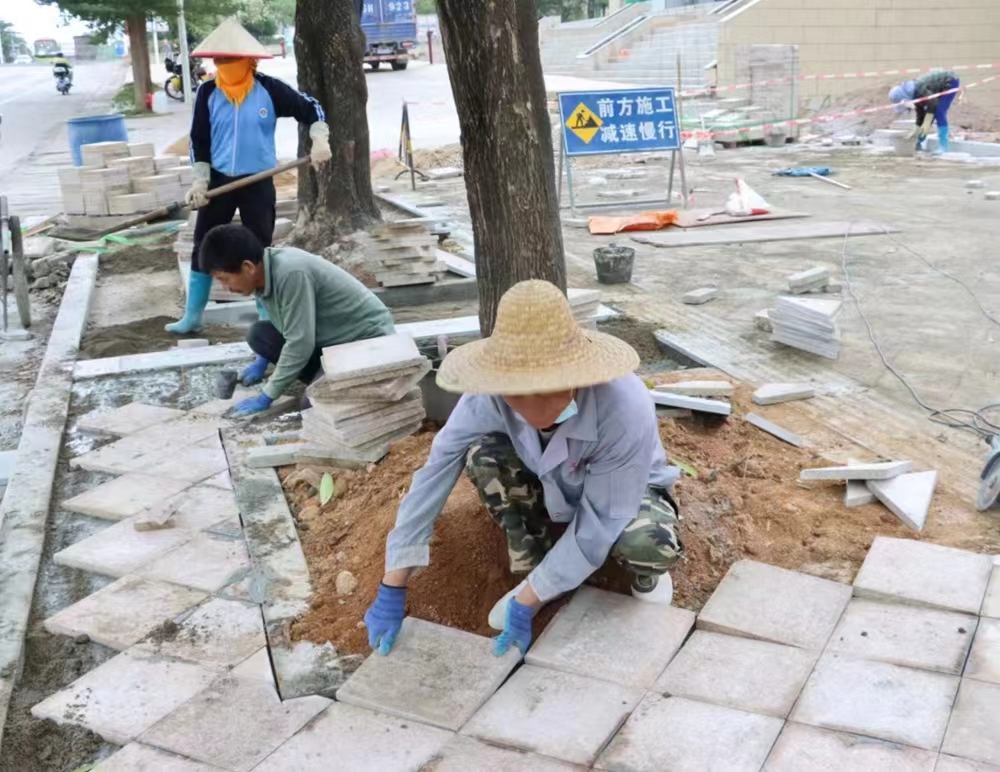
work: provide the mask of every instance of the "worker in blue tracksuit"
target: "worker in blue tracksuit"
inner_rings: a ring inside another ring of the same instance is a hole
[[[912,103],[916,114],[916,124],[917,150],[924,150],[924,143],[933,123],[937,124],[939,144],[937,153],[949,152],[948,112],[958,93],[961,82],[954,71],[935,71],[922,76],[918,79],[906,81],[894,87],[889,94],[890,101],[896,105],[898,113],[907,110],[907,103]]]
[[[192,52],[193,56],[213,58],[217,69],[216,79],[202,83],[197,92],[190,135],[190,149],[195,179],[186,195],[188,205],[198,210],[186,306],[183,319],[166,326],[167,331],[176,334],[187,334],[198,330],[210,294],[212,277],[199,269],[199,250],[206,233],[215,226],[231,222],[238,208],[242,223],[252,231],[264,248],[271,245],[275,220],[276,195],[273,178],[209,199],[206,194],[210,190],[246,176],[276,167],[277,162],[274,136],[277,117],[292,117],[309,128],[313,167],[330,160],[329,131],[323,109],[315,99],[300,93],[282,81],[256,72],[257,60],[272,57],[235,19],[227,19]],[[255,382],[254,373],[247,373],[243,380]]]

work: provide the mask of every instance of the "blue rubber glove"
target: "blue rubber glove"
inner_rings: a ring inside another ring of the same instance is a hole
[[[239,378],[244,386],[251,386],[256,384],[263,380],[269,363],[267,359],[258,355],[254,362],[241,371]]]
[[[393,587],[380,583],[376,599],[365,615],[364,622],[368,630],[369,644],[380,655],[387,655],[393,646],[402,624],[405,612],[406,587]]]
[[[231,411],[232,417],[244,417],[265,411],[270,407],[273,401],[268,395],[262,393],[239,402]]]
[[[494,638],[494,652],[496,656],[504,656],[513,644],[519,649],[522,658],[524,657],[532,639],[532,621],[535,611],[530,607],[520,603],[513,597],[508,604],[503,632]]]

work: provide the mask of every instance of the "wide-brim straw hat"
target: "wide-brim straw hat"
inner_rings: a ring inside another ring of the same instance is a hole
[[[226,19],[214,30],[191,52],[192,56],[203,58],[216,58],[225,57],[240,58],[269,59],[273,57],[262,44],[253,37],[235,18],[231,17]]]
[[[494,330],[490,337],[461,346],[446,356],[438,371],[437,384],[443,389],[453,392],[519,395],[551,393],[605,383],[632,372],[639,366],[639,356],[629,344],[611,335],[583,329],[574,316],[567,298],[555,285],[544,281],[532,280],[515,284],[500,300]]]

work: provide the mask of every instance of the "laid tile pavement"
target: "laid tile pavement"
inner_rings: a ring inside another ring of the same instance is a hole
[[[121,520],[139,513],[153,502],[168,500],[191,486],[189,482],[136,472],[120,476],[99,485],[61,503],[62,510],[110,520]]]
[[[977,761],[1000,765],[1000,685],[969,679],[963,679],[941,750],[943,753]]]
[[[135,433],[155,425],[186,415],[185,411],[161,406],[133,402],[110,411],[94,411],[83,416],[77,422],[78,429],[90,431],[122,436]]]
[[[936,752],[848,733],[836,732],[788,722],[784,727],[763,768],[765,772],[867,772],[934,772],[938,756]]]
[[[980,622],[969,656],[965,671],[965,676],[978,680],[1000,684],[1000,619],[983,618]]]
[[[216,772],[216,768],[139,743],[130,743],[112,756],[93,767],[92,772]]]
[[[244,573],[251,566],[245,544],[242,540],[202,533],[196,534],[178,547],[143,566],[138,573],[142,576],[174,583],[211,593],[216,592]]]
[[[467,772],[474,770],[478,772],[570,772],[587,769],[581,766],[538,755],[522,750],[497,747],[469,737],[455,736],[428,762],[425,768],[428,772]]]

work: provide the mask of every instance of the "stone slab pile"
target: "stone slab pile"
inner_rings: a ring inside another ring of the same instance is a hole
[[[836,317],[841,307],[841,300],[809,299],[800,297],[782,296],[777,299],[774,309],[769,310],[768,315],[772,328],[771,340],[831,359],[837,359],[839,355],[840,341],[840,333],[836,321]]]
[[[344,460],[374,462],[386,455],[391,442],[414,433],[421,427],[425,414],[418,382],[430,370],[430,362],[420,354],[412,338],[403,332],[392,335],[325,348],[322,357],[324,375],[308,388],[308,394],[312,406],[302,414],[301,439]]]
[[[788,290],[794,295],[799,295],[811,293],[839,293],[842,288],[840,282],[832,280],[828,269],[823,267],[816,267],[787,276]]]
[[[436,257],[437,239],[427,231],[428,223],[425,219],[411,219],[385,223],[373,229],[368,242],[368,264],[378,283],[384,287],[394,287],[436,283],[447,271],[447,266]]]

